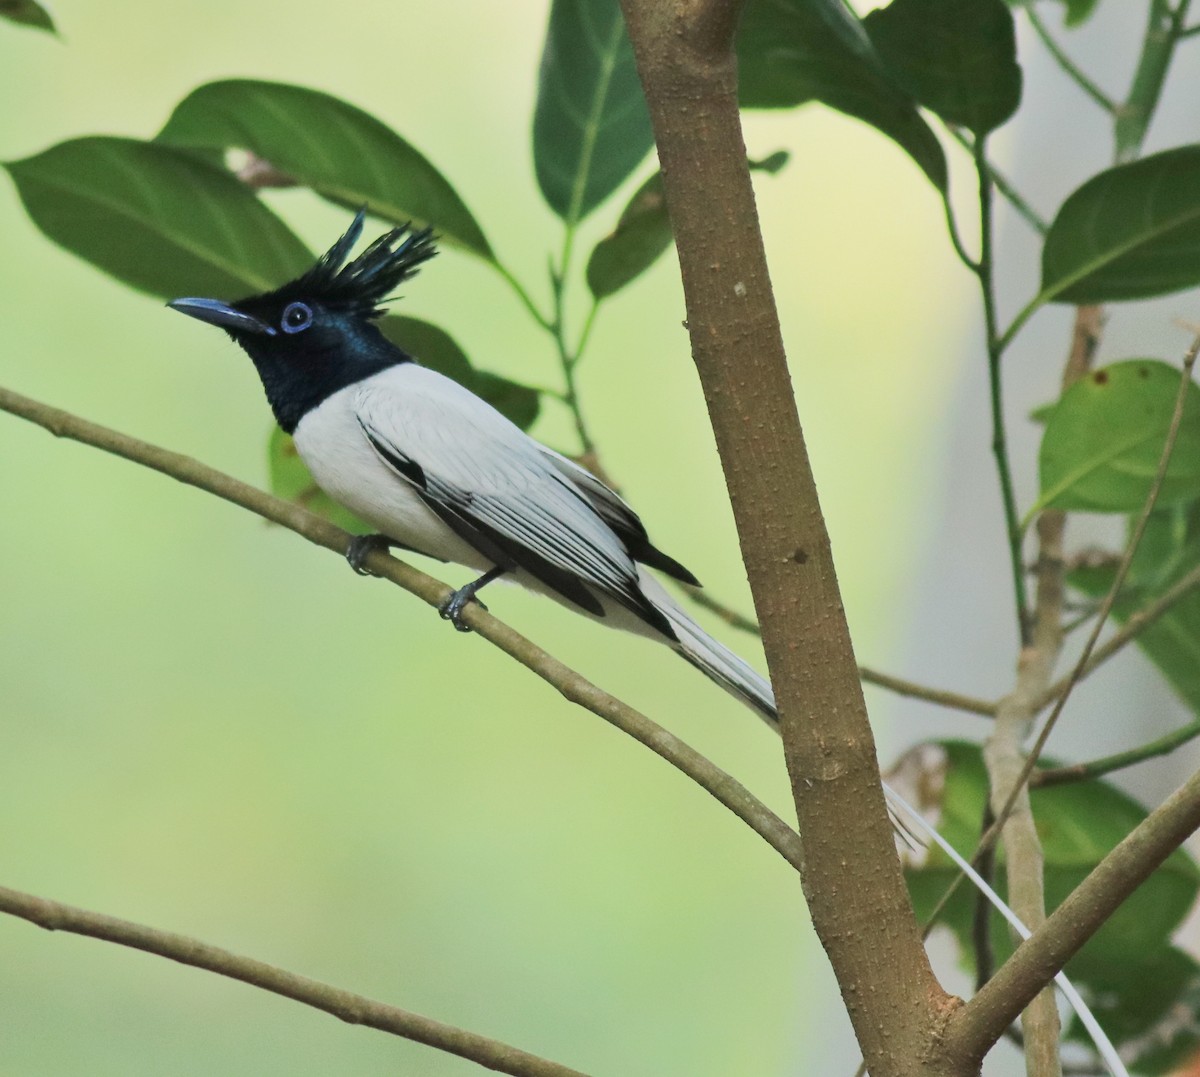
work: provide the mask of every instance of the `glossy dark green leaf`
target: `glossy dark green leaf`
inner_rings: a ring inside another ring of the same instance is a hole
[[[869,123],[899,144],[915,161],[939,190],[947,189],[946,159],[938,140],[919,113],[911,96],[896,84],[884,66],[862,26],[839,0],[749,0],[744,9],[737,40],[741,104],[749,108],[789,108],[814,100]]]
[[[1200,502],[1157,511],[1151,515],[1122,592],[1113,608],[1113,619],[1124,624],[1133,613],[1149,605],[1185,576],[1200,567]],[[1166,612],[1139,633],[1135,641],[1192,711],[1200,716],[1200,588],[1195,588],[1174,603]],[[1074,569],[1068,578],[1071,586],[1097,599],[1108,593],[1115,575],[1115,563]]]
[[[1047,419],[1039,454],[1040,494],[1036,508],[1053,507],[1074,511],[1133,513],[1142,508],[1160,462],[1179,387],[1182,372],[1162,362],[1144,359],[1123,361],[1093,372],[1069,388]],[[1156,503],[1160,506],[1200,498],[1200,392],[1193,383],[1188,389],[1176,444]]]
[[[1110,850],[1147,816],[1144,807],[1102,780],[1037,789],[1032,794],[1034,817],[1044,853],[1047,909],[1056,908]],[[1200,871],[1186,851],[1174,852],[1115,913],[1066,968],[1076,985],[1086,991],[1090,972],[1099,967],[1114,969],[1162,950],[1193,905],[1200,886]],[[987,790],[986,774],[978,745],[951,740],[937,745],[946,754],[941,816],[936,825],[949,842],[966,855],[977,843]],[[909,867],[906,872],[918,918],[925,920],[958,870],[935,848],[921,867]],[[968,888],[961,888],[951,900],[941,921],[954,931],[966,964],[973,954],[971,936],[975,894]],[[1012,952],[1013,944],[1007,927],[998,915],[993,918],[992,942],[999,962]],[[997,889],[1003,896],[1005,888],[1003,852],[998,854]]]
[[[1111,168],[1091,178],[1067,198],[1050,227],[1043,250],[1041,295],[1044,300],[1084,304],[1143,298],[1177,291],[1200,283],[1200,145],[1188,145]]]
[[[58,33],[48,10],[35,0],[0,0],[0,18],[22,25],[45,30],[51,33]]]
[[[638,188],[622,212],[614,231],[598,243],[589,259],[586,272],[588,286],[597,300],[611,295],[646,271],[673,243],[673,235],[666,207],[661,174],[657,172]],[[787,151],[780,150],[761,160],[748,162],[750,170],[776,174],[785,167],[790,157]]]
[[[493,254],[482,231],[453,187],[424,156],[378,119],[336,97],[301,86],[245,79],[209,83],[193,91],[176,108],[156,140],[175,146],[209,149],[245,149],[321,195],[353,208],[366,206],[371,213],[398,224],[408,221],[432,225],[443,239],[490,259]]]
[[[311,265],[312,258],[302,242],[246,187],[223,170],[212,167],[193,155],[159,144],[123,138],[89,137],[62,143],[34,157],[6,164],[30,217],[49,238],[127,284],[157,296],[204,295],[230,299],[275,288]]]
[[[646,156],[653,144],[650,122],[618,0],[553,0],[542,58],[533,126],[533,153],[538,184],[547,202],[558,215],[571,224],[583,218],[620,185]]]
[[[964,127],[980,137],[1000,126],[1015,112],[1020,100],[1022,80],[1017,61],[1013,16],[1003,0],[895,0],[885,8],[873,11],[862,22],[879,55],[896,80],[920,103],[953,125]]]
[[[291,436],[275,425],[272,430],[268,443],[268,467],[271,492],[284,499],[296,502],[340,527],[355,534],[370,534],[375,529],[329,498],[318,486],[297,451]]]
[[[389,315],[381,320],[380,327],[386,336],[424,365],[457,381],[485,400],[522,429],[530,427],[539,413],[540,397],[537,391],[487,372],[476,370],[455,340],[441,328],[420,319],[397,315]]]

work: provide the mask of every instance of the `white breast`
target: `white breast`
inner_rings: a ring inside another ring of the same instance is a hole
[[[410,485],[381,461],[361,430],[354,411],[355,386],[350,386],[332,395],[302,418],[294,433],[295,448],[323,491],[383,534],[429,556],[486,571],[492,564],[456,535],[428,508]]]

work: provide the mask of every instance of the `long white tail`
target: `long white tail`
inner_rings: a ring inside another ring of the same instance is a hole
[[[751,708],[777,731],[779,726],[774,696],[769,681],[733,652],[707,634],[673,599],[649,573],[643,571],[640,575],[643,592],[670,622],[677,636],[676,650],[715,682]],[[1013,911],[957,851],[897,792],[884,783],[884,791],[896,830],[906,841],[918,832],[928,836],[959,868],[1024,940],[1031,934]],[[1094,1016],[1063,972],[1054,977],[1056,983],[1088,1032],[1113,1077],[1128,1077],[1127,1070]]]

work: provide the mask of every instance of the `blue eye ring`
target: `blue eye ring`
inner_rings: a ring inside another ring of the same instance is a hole
[[[306,304],[301,302],[292,302],[284,309],[280,321],[280,327],[286,334],[295,334],[303,331],[311,326],[313,319],[312,309]]]

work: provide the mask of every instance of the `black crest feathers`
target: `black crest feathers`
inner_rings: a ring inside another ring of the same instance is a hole
[[[362,233],[366,210],[360,209],[346,233],[300,278],[281,290],[317,300],[327,306],[353,310],[365,317],[379,317],[383,312],[379,306],[405,280],[415,275],[420,265],[434,256],[437,252],[431,227],[415,231],[409,223],[378,236],[354,261],[346,261]]]

